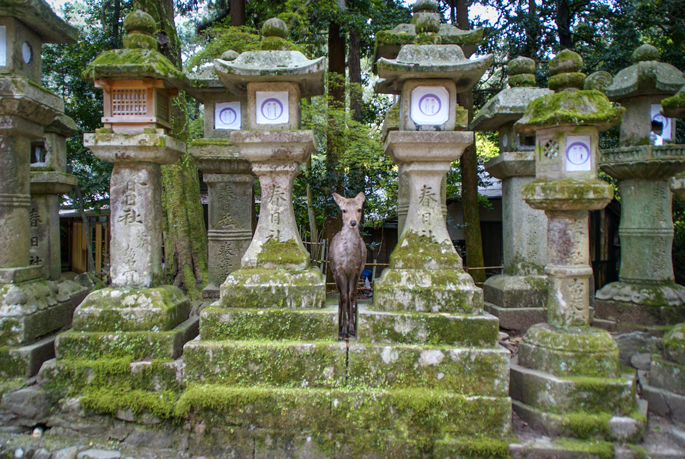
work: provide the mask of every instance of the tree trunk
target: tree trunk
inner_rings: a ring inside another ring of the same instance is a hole
[[[246,21],[245,16],[245,0],[230,0],[231,26],[241,26],[245,25]]]
[[[191,299],[201,299],[201,291],[207,279],[207,243],[203,208],[200,200],[199,179],[197,168],[187,152],[178,163],[162,167],[162,204],[165,212],[164,227],[164,239],[165,281],[183,289]],[[137,6],[152,15],[160,25],[160,32],[158,36],[161,51],[173,63],[181,69],[181,48],[174,24],[173,0],[137,0]],[[181,92],[172,102],[172,135],[183,141],[189,141],[188,120],[186,110],[185,93]]]
[[[465,149],[460,161],[462,180],[462,202],[465,222],[466,262],[469,268],[484,267],[478,196],[478,162],[475,143]],[[457,0],[456,5],[458,27],[463,30],[469,29],[467,0]],[[459,94],[458,100],[461,106],[468,110],[468,120],[471,121],[473,117],[473,99],[472,90]],[[484,270],[469,271],[475,282],[485,282],[485,274]]]
[[[339,159],[343,153],[343,144],[344,140],[340,134],[342,128],[341,124],[345,105],[345,38],[341,34],[339,24],[331,22],[329,26],[328,47],[328,119],[329,127],[327,137],[327,151],[326,160],[327,178],[329,182],[327,189],[328,199],[333,192],[343,194],[342,177],[338,168]],[[324,233],[326,239],[330,242],[333,236],[340,231],[342,224],[339,211],[330,209],[325,215]],[[333,282],[332,273],[328,270],[327,282]]]
[[[349,79],[351,84],[350,89],[350,111],[354,120],[361,121],[362,117],[362,82],[360,56],[361,38],[359,31],[355,30],[351,30],[349,34],[349,44],[348,61]]]
[[[76,185],[74,189],[79,205],[79,212],[83,222],[87,252],[88,261],[87,266],[87,272],[95,272],[95,263],[93,253],[90,231],[90,226],[89,222],[84,206],[84,202],[81,190],[79,185]]]
[[[319,236],[318,225],[317,227],[314,205],[313,193],[309,184],[307,184],[306,189],[307,206],[309,226],[310,228],[310,239],[312,243],[311,250],[311,255],[312,259],[316,260],[320,259],[320,246],[316,245],[319,241]],[[308,172],[311,172],[311,156],[307,162],[305,167]]]
[[[535,0],[528,0],[528,18],[526,24],[526,47],[524,55],[533,59],[536,60],[538,55],[539,47],[538,43],[540,30]]]
[[[559,37],[559,42],[561,49],[572,49],[573,45],[570,29],[571,12],[570,11],[570,4],[569,0],[556,0],[557,13],[556,16],[556,21]]]

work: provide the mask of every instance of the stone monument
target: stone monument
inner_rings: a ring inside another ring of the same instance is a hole
[[[613,106],[602,92],[591,90],[581,90],[586,76],[580,72],[583,64],[579,55],[566,49],[549,62],[551,76],[548,85],[556,93],[536,99],[529,104],[524,115],[516,124],[518,132],[535,134],[536,179],[522,188],[523,198],[531,207],[544,210],[547,216],[547,263],[545,270],[548,286],[547,323],[530,326],[519,346],[519,353],[511,368],[511,392],[515,412],[534,428],[540,429],[550,436],[586,438],[588,426],[601,425],[592,436],[605,440],[638,441],[646,424],[644,416],[635,414],[634,376],[624,377],[619,374],[619,350],[607,331],[590,327],[590,279],[591,275],[588,229],[588,211],[605,207],[613,197],[613,190],[608,183],[598,180],[598,132],[620,124],[624,109]],[[615,428],[627,424],[625,429]]]
[[[104,90],[104,127],[93,134],[85,134],[84,143],[98,158],[114,163],[110,181],[111,231],[111,270],[112,287],[91,292],[75,311],[72,331],[59,335],[56,345],[57,358],[66,361],[93,360],[115,358],[172,360],[180,356],[184,342],[192,338],[197,331],[197,318],[189,319],[190,303],[180,289],[162,283],[162,242],[161,165],[175,163],[185,152],[185,145],[167,134],[170,124],[170,99],[176,93],[175,86],[183,82],[185,76],[156,50],[157,42],[153,36],[157,26],[150,15],[138,10],[127,14],[123,24],[127,34],[124,40],[125,49],[105,51],[87,66],[84,75]]]
[[[484,285],[485,310],[498,317],[501,328],[523,332],[532,325],[546,320],[547,285],[544,270],[546,260],[547,236],[546,232],[547,220],[543,211],[531,208],[521,199],[521,189],[535,178],[534,136],[514,132],[514,124],[524,113],[529,101],[552,93],[550,89],[535,88],[535,61],[524,56],[508,61],[509,88],[502,90],[486,103],[475,116],[468,129],[476,131],[495,131],[499,133],[500,154],[486,163],[485,167],[489,174],[502,180],[502,219],[504,274],[489,277]]]
[[[42,143],[45,128],[63,113],[63,101],[56,95],[41,86],[41,47],[43,43],[75,43],[78,31],[56,16],[44,0],[28,0],[19,8],[14,4],[0,3],[0,116],[3,120],[0,129],[0,377],[30,376],[36,373],[43,361],[54,356],[54,333],[70,325],[74,306],[70,300],[70,289],[47,280],[44,274],[52,269],[52,259],[38,259],[30,250],[40,248],[39,235],[32,235],[31,230],[38,227],[38,220],[48,221],[50,213],[43,214],[32,204],[30,167],[33,144]]]
[[[230,134],[246,125],[247,97],[230,94],[211,68],[207,68],[202,74],[190,77],[191,87],[189,91],[195,98],[204,103],[205,113],[204,138],[192,142],[189,146],[189,152],[199,170],[203,171],[203,179],[208,187],[209,213],[208,243],[209,263],[208,284],[203,290],[203,297],[216,299],[220,297],[219,288],[229,274],[239,269],[242,257],[245,253],[252,239],[254,215],[254,177],[251,173],[250,163],[241,157],[237,146],[230,141]],[[237,53],[228,50],[222,57],[227,60],[237,57]]]
[[[677,323],[685,320],[685,287],[675,284],[672,260],[673,224],[672,219],[670,181],[673,176],[685,170],[685,146],[675,144],[675,120],[661,115],[661,101],[678,90],[685,82],[681,71],[669,64],[658,62],[659,51],[651,45],[641,45],[633,54],[635,64],[619,72],[605,90],[606,96],[627,108],[621,127],[619,148],[601,151],[600,168],[618,181],[621,198],[621,217],[619,231],[621,250],[619,281],[607,284],[596,293],[595,318],[606,326],[619,331],[625,331]],[[659,135],[654,132],[654,123],[660,124]]]

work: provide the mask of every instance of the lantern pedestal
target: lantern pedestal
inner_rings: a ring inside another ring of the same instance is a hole
[[[145,358],[174,359],[181,355],[183,343],[197,332],[197,318],[189,319],[190,306],[189,301],[178,287],[161,285],[162,275],[161,261],[162,247],[161,164],[171,164],[178,160],[185,150],[184,143],[162,134],[122,134],[100,133],[84,135],[84,143],[98,158],[114,162],[110,187],[111,217],[111,267],[112,287],[94,291],[80,304],[74,313],[73,330],[57,337],[56,350],[58,359],[85,359],[96,360],[100,358],[127,357],[136,360]]]
[[[249,162],[241,157],[236,146],[226,139],[203,139],[190,144],[189,152],[199,170],[203,171],[203,180],[208,186],[209,214],[208,245],[208,284],[203,290],[203,297],[216,299],[220,298],[220,287],[228,275],[240,268],[240,262],[252,239],[253,211],[253,189],[254,177],[251,173]]]
[[[665,145],[660,147],[648,145],[637,147],[626,147],[602,151],[601,169],[618,180],[622,201],[619,232],[621,244],[621,262],[618,282],[607,284],[596,293],[595,314],[597,318],[614,322],[612,328],[617,331],[626,332],[678,323],[685,320],[685,287],[675,283],[672,261],[673,225],[671,211],[671,177],[685,170],[685,147],[681,145]]]

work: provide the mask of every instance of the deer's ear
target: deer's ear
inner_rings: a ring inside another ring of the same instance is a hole
[[[334,192],[333,194],[332,194],[335,201],[337,203],[339,207],[342,207],[343,200],[344,198],[340,195],[339,194]]]
[[[364,192],[359,192],[355,199],[356,200],[361,204],[363,204],[365,201],[365,197]]]

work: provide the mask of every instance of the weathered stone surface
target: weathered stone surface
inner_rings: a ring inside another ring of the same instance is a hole
[[[557,54],[549,63],[549,70],[552,75],[567,74],[581,71],[583,64],[583,60],[578,54],[568,49],[564,49]]]
[[[657,354],[653,354],[651,361],[651,366],[646,369],[650,370],[649,377],[649,383],[651,386],[685,396],[685,366],[667,361]]]
[[[73,326],[76,331],[99,332],[130,331],[166,331],[172,329],[188,318],[190,307],[189,301],[179,288],[171,286],[163,286],[158,288],[142,289],[129,289],[109,288],[93,291],[74,312]]]
[[[685,322],[677,325],[664,335],[664,356],[668,359],[681,365],[685,365]]]
[[[649,402],[649,410],[661,416],[667,417],[678,423],[685,424],[685,395],[677,394],[664,389],[654,387],[650,385],[643,385],[642,390],[643,398]]]
[[[543,411],[556,414],[564,414],[573,412],[600,413],[609,413],[613,415],[626,415],[632,412],[634,408],[633,380],[626,378],[619,378],[615,379],[587,377],[558,377],[546,372],[538,371],[520,366],[514,361],[511,367],[510,395],[516,400]]]
[[[66,22],[54,13],[47,2],[40,0],[25,0],[17,4],[0,5],[0,15],[14,17],[20,20],[39,36],[44,43],[58,43],[62,44],[71,43],[75,43],[78,38],[78,30]]]
[[[651,354],[647,353],[641,353],[643,354],[637,353],[639,354],[634,354],[631,358],[631,366],[639,370],[649,370],[651,359]]]
[[[584,90],[590,90],[603,91],[611,84],[613,80],[613,76],[609,72],[603,71],[598,71],[586,76],[583,87]]]
[[[656,94],[660,93],[670,95],[675,94],[685,83],[685,79],[682,72],[670,64],[659,62],[654,59],[642,59],[648,56],[641,55],[635,64],[618,72],[615,76],[611,85],[605,89],[605,92],[610,99],[619,101],[631,97],[648,94]]]
[[[325,299],[325,287],[320,271],[312,269],[242,269],[230,273],[221,287],[221,303],[222,307],[256,309],[282,308],[299,309],[312,309],[324,307]]]
[[[264,309],[224,308],[215,303],[201,312],[200,338],[205,341],[244,340],[288,340],[325,341],[335,339],[338,333],[337,316],[337,306],[333,308],[303,310],[297,309]]]
[[[121,456],[121,452],[114,450],[106,450],[102,449],[90,448],[77,454],[77,459],[119,459]]]
[[[8,393],[2,396],[2,408],[9,411],[22,418],[22,422],[32,422],[34,425],[45,420],[45,418],[49,415],[52,403],[47,394],[41,390],[31,387]]]
[[[629,333],[625,333],[614,336],[614,340],[619,348],[619,360],[622,365],[630,366],[632,356],[639,353],[650,353],[658,352],[661,347],[661,340],[648,333],[637,331]]]
[[[381,79],[376,84],[374,90],[379,93],[399,94],[404,83],[411,79],[440,78],[452,79],[458,86],[458,91],[464,91],[475,85],[483,74],[491,66],[493,55],[488,55],[475,59],[467,59],[459,45],[405,45],[400,50],[396,59],[387,59],[382,57],[375,62]]]
[[[258,386],[308,388],[331,388],[338,387],[345,383],[347,359],[346,344],[342,342],[283,342],[267,343],[248,341],[214,342],[198,342],[192,341],[184,346],[184,378],[185,384],[201,383],[248,387]]]
[[[53,454],[53,459],[75,459],[78,451],[79,450],[75,447],[67,447],[69,448],[65,448],[55,451]]]
[[[588,376],[616,378],[618,362],[618,347],[606,331],[594,328],[580,329],[576,331],[564,331],[547,324],[539,324],[530,328],[519,345],[519,362],[521,366],[553,374],[559,376]]]
[[[685,297],[685,288],[676,284],[657,285],[630,283],[620,281],[608,284],[597,292],[595,298],[596,317],[602,318],[643,327],[677,323],[685,320],[685,311],[683,304]],[[632,264],[632,273],[638,273],[637,266]],[[660,267],[672,269],[671,265],[659,264]],[[642,270],[646,275],[650,275],[648,269]],[[652,271],[653,274],[659,275],[658,271]],[[653,257],[659,256],[656,252]]]
[[[500,397],[507,396],[509,385],[508,377],[509,353],[503,349],[474,349],[393,344],[389,345],[372,345],[361,343],[349,345],[349,366],[347,384],[352,387],[370,387],[378,389],[400,389],[418,387],[434,390],[443,390],[455,394]]]
[[[510,122],[514,122],[521,118],[525,112],[529,102],[543,96],[552,94],[554,92],[549,89],[528,87],[528,88],[515,87],[503,90],[498,93],[485,104],[478,112],[469,126],[469,130],[484,131],[493,131],[497,130],[504,124]]]
[[[0,375],[6,378],[10,378],[20,376],[29,377],[37,374],[44,362],[54,357],[54,346],[55,336],[51,335],[36,342],[25,346],[17,347],[0,347]]]
[[[530,307],[516,308],[506,308],[500,307],[486,301],[484,304],[484,310],[498,318],[501,328],[518,332],[524,332],[534,324],[546,322],[547,318],[547,312],[546,308],[534,308]]]
[[[461,347],[466,346],[483,347],[487,348],[496,346],[498,334],[497,318],[487,314],[476,315],[472,314],[429,313],[425,312],[392,313],[374,310],[361,306],[358,313],[357,326],[359,339],[361,343],[389,344],[453,345]]]
[[[538,308],[545,308],[547,300],[547,280],[546,276],[538,275],[522,276],[512,275],[496,275],[487,279],[483,288],[485,301],[504,308],[523,308],[527,307]]]

